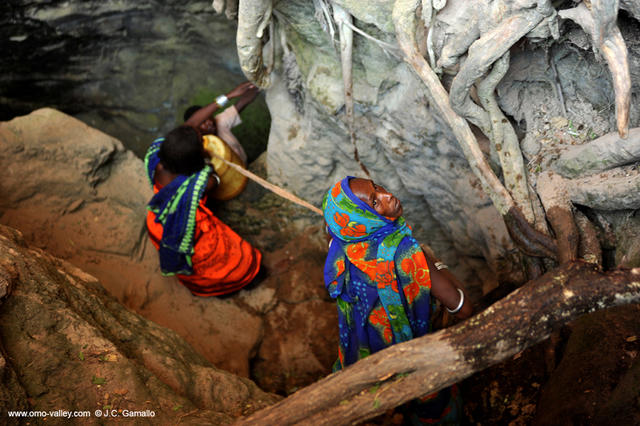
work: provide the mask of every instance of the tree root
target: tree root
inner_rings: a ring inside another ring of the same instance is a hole
[[[579,231],[574,221],[572,212],[573,208],[566,187],[565,180],[560,176],[552,172],[547,172],[539,175],[537,181],[537,190],[546,211],[546,215],[556,236],[558,261],[562,264],[576,260],[578,255],[578,249],[580,241],[580,236]]]
[[[428,28],[427,41],[426,39],[427,50],[429,58],[429,62],[432,69],[436,70],[437,65],[435,55],[433,48],[433,36],[435,19],[437,12],[446,6],[446,0],[422,0],[422,17],[424,26]]]
[[[271,84],[270,75],[264,65],[262,48],[263,46],[262,38],[263,32],[271,18],[272,6],[271,0],[240,0],[238,8],[238,27],[236,39],[239,62],[242,70],[247,78],[261,88],[268,88]]]
[[[503,216],[508,231],[511,237],[521,251],[527,255],[537,257],[544,257],[556,259],[557,247],[556,242],[551,238],[535,230],[527,221],[523,214],[518,208],[514,206]]]
[[[430,104],[435,106],[456,137],[473,173],[478,177],[484,191],[491,199],[494,205],[505,221],[512,237],[524,253],[533,253],[537,256],[547,256],[555,259],[556,246],[552,240],[532,227],[527,221],[516,205],[511,195],[502,184],[490,167],[473,134],[467,122],[452,109],[448,101],[449,96],[436,75],[420,52],[415,38],[416,20],[415,13],[419,0],[396,0],[393,11],[393,18],[398,42],[404,54],[404,60],[410,65],[426,86],[427,94]]]
[[[579,258],[589,263],[596,264],[600,270],[603,264],[602,255],[602,251],[595,226],[593,224],[583,213],[578,210],[576,210],[574,214],[574,218],[580,234],[580,242],[578,254]]]
[[[473,172],[479,179],[484,190],[492,200],[501,215],[505,215],[515,205],[511,196],[491,169],[478,145],[476,140],[467,122],[452,109],[448,101],[449,97],[437,76],[430,67],[424,57],[420,54],[415,37],[416,23],[415,13],[419,0],[396,0],[393,11],[393,18],[398,42],[404,54],[404,60],[410,65],[426,86],[429,103],[435,106],[456,137]]]
[[[265,71],[267,74],[271,74],[275,68],[276,64],[276,51],[277,45],[276,36],[277,30],[276,23],[276,19],[272,19],[269,24],[269,41],[265,47],[267,51],[265,67]]]
[[[556,161],[553,166],[556,171],[565,177],[569,178],[573,178],[590,175],[620,166],[640,161],[640,127],[630,129],[627,139],[621,139],[615,131],[585,144],[571,147],[569,150],[563,152]]]
[[[523,158],[517,136],[511,124],[499,108],[495,95],[495,88],[506,73],[509,67],[509,51],[495,62],[491,71],[477,86],[478,96],[483,106],[489,115],[491,127],[491,140],[499,157],[505,186],[512,196],[516,204],[521,210],[529,223],[537,223],[531,203]]]
[[[332,43],[335,39],[335,28],[333,20],[331,16],[330,7],[325,0],[313,0],[314,5],[315,9],[315,17],[318,22],[320,22],[321,26],[326,33],[328,33]]]
[[[468,7],[464,7],[458,12],[461,14],[466,25],[464,31],[455,31],[451,34],[451,38],[443,47],[440,53],[440,57],[437,61],[437,69],[444,69],[453,67],[459,60],[461,56],[465,54],[472,43],[480,37],[479,18],[478,14],[475,8]],[[450,3],[449,7],[454,6]]]
[[[628,136],[629,114],[631,95],[631,84],[628,60],[628,55],[626,46],[616,22],[618,7],[618,2],[613,0],[599,0],[591,2],[592,8],[591,13],[583,2],[573,9],[560,10],[559,17],[572,20],[582,27],[585,32],[591,36],[594,49],[602,54],[606,60],[611,73],[615,92],[617,127],[618,133],[623,140]]]
[[[352,19],[351,15],[341,7],[333,4],[333,16],[338,28],[340,40],[340,51],[342,72],[344,93],[345,111],[349,135],[354,151],[354,158],[366,176],[370,177],[369,171],[360,160],[356,142],[354,123],[353,77],[352,72],[353,38],[353,32],[351,28],[347,23],[351,23]]]
[[[640,208],[640,170],[631,166],[613,169],[590,176],[576,179],[567,180],[569,195],[573,202],[582,205],[596,209],[607,210],[613,210],[636,209]]]
[[[491,126],[488,114],[471,100],[470,91],[473,84],[480,78],[485,75],[493,63],[505,54],[512,45],[534,28],[546,17],[535,9],[526,9],[501,21],[497,26],[484,34],[469,47],[468,56],[452,83],[450,91],[450,100],[453,110],[480,128],[487,136],[491,137]]]
[[[353,32],[349,26],[344,23],[352,20],[351,15],[341,7],[337,5],[333,5],[333,16],[338,28],[340,43],[340,52],[342,73],[344,94],[345,110],[349,131],[352,135],[354,132],[353,126],[354,116],[353,85],[352,66],[353,44]]]
[[[393,56],[398,59],[401,60],[397,47],[381,40],[377,39],[361,29],[357,27],[350,21],[345,21],[344,24],[351,28],[355,32],[361,35],[367,39],[373,42],[377,45],[387,54]]]
[[[287,398],[248,417],[239,419],[236,425],[251,425],[255,424],[280,426],[296,424],[325,425],[344,425],[364,421],[415,398],[437,391],[511,357],[515,354],[544,340],[554,331],[583,314],[608,307],[640,302],[640,268],[604,274],[583,261],[566,264],[525,285],[470,319],[441,331],[398,344],[374,354],[295,393]]]
[[[544,262],[540,257],[528,256],[523,256],[523,261],[524,263],[526,276],[529,280],[536,279],[544,274],[545,270]]]

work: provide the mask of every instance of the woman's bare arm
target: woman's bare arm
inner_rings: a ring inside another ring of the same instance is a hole
[[[448,268],[444,268],[439,270],[436,266],[437,259],[431,254],[426,252],[428,250],[424,250],[429,269],[431,278],[431,292],[442,304],[450,310],[456,309],[461,301],[461,295],[458,289],[464,293],[464,289],[462,283],[450,272]],[[465,294],[462,306],[458,312],[454,314],[457,318],[464,319],[470,317],[473,313],[473,307],[470,301]]]
[[[259,90],[252,82],[244,82],[239,85],[230,91],[225,96],[229,99],[234,99],[232,98],[242,97],[238,103],[241,103],[240,107],[236,107],[239,113],[247,104],[255,99]],[[201,108],[195,112],[193,114],[185,123],[187,125],[196,128],[221,107],[219,106],[215,100],[213,102]]]

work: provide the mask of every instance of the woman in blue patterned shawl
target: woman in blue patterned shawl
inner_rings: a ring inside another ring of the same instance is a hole
[[[403,209],[400,201],[382,187],[369,180],[351,177],[346,177],[326,193],[322,206],[329,235],[331,239],[324,271],[325,285],[331,297],[336,299],[338,310],[340,339],[338,357],[333,370],[339,370],[371,354],[397,343],[407,341],[430,332],[434,303],[432,294],[451,312],[464,319],[472,314],[471,304],[465,301],[464,294],[444,265],[425,255],[402,216]],[[455,423],[459,412],[455,388],[450,388],[435,394],[426,396],[410,407],[413,422],[431,423]]]

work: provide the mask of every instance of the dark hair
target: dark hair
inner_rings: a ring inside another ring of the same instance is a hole
[[[166,136],[160,147],[158,155],[164,167],[169,171],[176,174],[190,175],[203,169],[205,165],[205,159],[203,149],[203,143],[199,134],[193,127],[183,125],[170,131]]]
[[[197,111],[202,108],[201,106],[197,105],[193,105],[191,106],[185,110],[183,118],[185,122]]]

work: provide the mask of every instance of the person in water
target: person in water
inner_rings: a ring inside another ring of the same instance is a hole
[[[346,177],[334,185],[324,196],[322,208],[330,240],[324,271],[325,285],[331,297],[336,299],[339,319],[339,340],[338,357],[333,370],[340,370],[367,356],[397,343],[404,342],[431,332],[434,309],[434,298],[439,300],[450,313],[462,319],[469,317],[473,309],[460,284],[440,261],[425,253],[414,237],[402,214],[403,208],[401,202],[383,187],[368,179]],[[410,409],[412,421],[416,423],[456,423],[461,409],[456,387],[455,386],[412,402]]]

